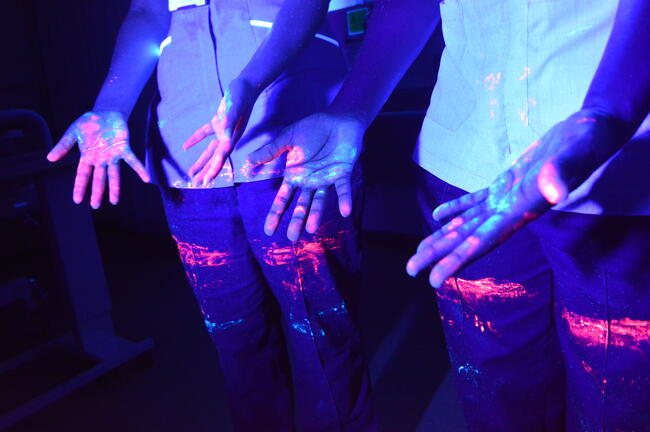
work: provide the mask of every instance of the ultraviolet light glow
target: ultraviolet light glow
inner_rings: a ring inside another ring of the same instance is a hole
[[[195,244],[197,243],[184,242],[173,236],[172,236],[177,244],[182,261],[186,264],[191,266],[208,267],[217,267],[229,264],[229,253],[227,252],[212,251],[206,247]]]
[[[272,28],[273,24],[272,22],[254,19],[249,20],[249,24],[254,27],[266,28],[268,29]],[[314,37],[322,40],[339,47],[339,42],[335,39],[319,33],[316,33]]]
[[[528,292],[524,286],[515,282],[498,282],[493,278],[485,278],[477,280],[468,280],[460,278],[449,278],[444,282],[443,287],[439,292],[444,295],[445,291],[451,290],[460,292],[463,297],[468,303],[473,304],[489,302],[507,302],[512,299],[526,297],[532,297],[537,294]]]
[[[650,343],[650,321],[632,319],[628,317],[609,320],[589,317],[572,312],[564,308],[561,314],[563,320],[567,323],[569,331],[576,339],[577,342],[589,347],[606,346],[620,347],[642,352],[640,345]]]
[[[162,41],[158,49],[157,54],[159,56],[160,56],[165,48],[166,47],[172,43],[172,36],[170,35]]]

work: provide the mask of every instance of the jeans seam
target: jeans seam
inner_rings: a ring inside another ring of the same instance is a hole
[[[466,310],[470,309],[463,297],[462,293],[459,286],[457,277],[453,277],[454,285],[460,302],[461,316],[461,344],[463,348],[463,356],[467,361],[473,370],[475,368],[471,361],[469,354],[470,350],[468,350],[465,338],[466,333],[465,326],[466,321],[465,316]],[[473,378],[475,380],[473,383],[475,397],[474,400],[474,404],[475,414],[479,414],[480,390],[478,373]]]
[[[608,360],[609,349],[611,333],[611,325],[609,303],[609,289],[607,276],[607,272],[605,268],[600,269],[602,279],[604,283],[605,297],[605,310],[606,328],[605,349],[604,358],[603,375],[602,406],[602,413],[600,431],[604,430],[606,411],[607,392]]]
[[[342,419],[340,411],[336,401],[329,377],[325,369],[325,366],[317,344],[312,326],[312,317],[309,308],[304,287],[302,273],[298,251],[296,246],[296,242],[292,242],[292,249],[296,262],[296,270],[298,277],[298,281],[302,295],[302,299],[306,314],[307,323],[316,354],[321,365],[322,372],[328,387],[329,391],[337,417],[337,421],[339,428],[342,426]]]

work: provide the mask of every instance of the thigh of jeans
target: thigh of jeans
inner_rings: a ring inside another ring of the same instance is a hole
[[[278,306],[250,249],[238,210],[234,187],[211,189],[163,189],[163,200],[171,233],[177,243],[182,262],[201,309],[207,329],[217,348],[229,395],[233,424],[236,430],[247,431],[267,430],[272,431],[290,430],[293,422],[291,401],[290,372],[282,332]]]
[[[571,431],[650,431],[650,250],[650,217],[625,217],[586,215],[563,212],[550,212],[534,226],[541,238],[554,272],[557,325],[567,370],[567,429]]]
[[[561,363],[552,318],[551,282],[549,268],[538,239],[525,227],[490,253],[462,270],[456,277],[448,279],[437,292],[437,298],[451,360],[455,369],[459,391],[468,426],[472,430],[490,431],[541,430],[561,424]],[[444,182],[421,169],[418,187],[418,197],[425,222],[430,233],[442,226],[432,220],[431,213],[436,206],[460,196],[465,192]]]
[[[334,188],[329,189],[321,226],[315,234],[302,233],[299,241],[291,242],[287,237],[287,230],[295,202],[284,216],[276,233],[270,237],[263,233],[264,220],[282,180],[276,179],[238,185],[238,196],[250,242],[266,277],[280,305],[285,322],[293,368],[300,425],[306,430],[375,431],[376,427],[370,396],[370,388],[358,332],[353,315],[354,299],[359,289],[360,247],[358,233],[359,217],[342,218],[339,213]],[[356,180],[353,187],[353,196],[357,197],[354,208],[360,209],[360,182]]]
[[[177,244],[182,262],[205,318],[208,330],[231,326],[248,319],[267,303],[269,294],[266,289],[263,276],[250,249],[237,209],[236,197],[232,188],[212,189],[164,189],[163,200],[170,230]]]

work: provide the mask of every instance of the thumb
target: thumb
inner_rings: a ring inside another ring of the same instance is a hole
[[[551,160],[544,162],[537,177],[537,186],[539,191],[549,204],[555,205],[565,200],[569,192],[566,182],[562,178],[556,164],[556,160]]]
[[[51,162],[55,162],[59,160],[67,154],[74,145],[76,141],[76,139],[73,133],[67,130],[66,132],[60,140],[50,151],[47,155],[47,159]]]
[[[287,139],[286,141],[286,133],[284,130],[278,137],[249,154],[247,158],[252,165],[257,165],[267,163],[275,159],[290,148],[292,147]]]

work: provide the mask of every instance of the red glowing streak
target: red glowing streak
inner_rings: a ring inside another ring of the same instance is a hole
[[[288,153],[286,162],[288,166],[293,166],[301,164],[305,159],[305,155],[303,150],[299,147],[293,146]]]
[[[179,253],[183,262],[188,265],[192,266],[207,267],[217,267],[229,264],[229,252],[210,251],[209,248],[192,243],[179,241],[176,237],[172,236],[176,242],[178,247]]]
[[[535,296],[537,294],[527,292],[524,286],[520,284],[512,282],[507,282],[499,283],[493,278],[487,278],[476,280],[467,280],[460,278],[449,278],[444,283],[442,288],[439,292],[441,297],[458,303],[459,300],[445,295],[445,292],[459,292],[468,303],[473,304],[484,302],[506,302],[512,299]]]
[[[610,320],[608,327],[607,320],[583,316],[564,309],[562,313],[562,317],[568,325],[570,333],[574,336],[579,343],[591,347],[602,346],[607,344],[610,346],[626,348],[634,350],[641,351],[640,346],[643,343],[650,343],[650,321],[642,320],[635,320],[630,318],[614,319]]]
[[[334,250],[339,249],[343,246],[342,242],[343,238],[347,231],[340,231],[333,236],[315,236],[316,241],[299,240],[295,244],[290,246],[280,247],[275,242],[269,247],[263,248],[264,254],[264,261],[267,265],[274,266],[283,266],[293,264],[297,262],[308,263],[314,274],[321,275],[321,268],[326,250]]]
[[[284,287],[287,291],[291,293],[293,299],[297,299],[298,297],[298,293],[302,291],[302,287],[299,280],[294,282],[282,281],[282,283]]]

